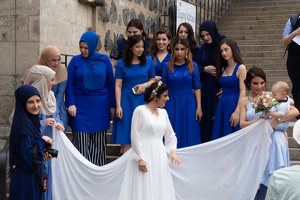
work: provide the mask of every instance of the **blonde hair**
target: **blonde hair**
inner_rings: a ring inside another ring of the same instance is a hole
[[[286,96],[289,92],[289,86],[286,82],[280,81],[276,83],[273,85],[273,88],[277,88],[282,92],[286,92]]]

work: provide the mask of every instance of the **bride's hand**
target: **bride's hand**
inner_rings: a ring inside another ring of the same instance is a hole
[[[146,162],[141,159],[138,161],[138,163],[139,171],[143,172],[147,172],[147,169]]]
[[[170,159],[172,163],[173,165],[173,163],[178,165],[182,163],[181,162],[179,158],[178,158],[175,150],[172,150],[172,152],[170,158]]]

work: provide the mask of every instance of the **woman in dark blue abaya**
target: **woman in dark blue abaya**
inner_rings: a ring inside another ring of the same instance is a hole
[[[220,85],[216,79],[216,58],[217,48],[220,41],[226,37],[219,34],[218,30],[214,22],[209,20],[202,23],[200,27],[200,35],[204,42],[201,46],[199,50],[196,62],[199,68],[200,75],[202,87],[201,103],[202,105],[203,117],[200,123],[201,135],[201,139],[202,143],[210,141],[215,114],[218,101],[217,93],[218,93],[220,89]]]
[[[10,136],[9,163],[10,169],[14,168],[10,184],[10,189],[9,200],[39,200],[43,197],[38,187],[32,161],[32,147],[36,145],[38,162],[41,178],[44,172],[43,161],[46,161],[52,158],[48,153],[44,153],[44,144],[49,143],[52,147],[53,143],[52,139],[47,136],[42,136],[40,132],[40,121],[38,117],[38,114],[41,107],[41,98],[37,89],[32,86],[24,85],[17,89],[15,93],[16,101],[15,110]]]

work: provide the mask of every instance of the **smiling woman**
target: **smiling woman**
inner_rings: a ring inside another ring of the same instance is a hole
[[[116,116],[114,119],[112,137],[112,142],[119,144],[121,144],[122,153],[125,153],[131,146],[130,132],[131,130],[131,120],[133,112],[137,106],[145,104],[144,100],[142,95],[149,86],[154,82],[155,78],[155,67],[153,62],[150,57],[146,57],[145,46],[145,42],[143,36],[139,35],[133,35],[128,39],[128,43],[124,55],[124,59],[119,60],[117,65],[115,77],[116,83]],[[132,88],[137,88],[137,91],[134,93],[132,92]]]

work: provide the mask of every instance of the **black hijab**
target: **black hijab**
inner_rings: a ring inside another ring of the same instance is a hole
[[[10,136],[9,159],[9,164],[12,170],[13,164],[13,160],[16,146],[22,136],[27,135],[38,139],[42,137],[41,133],[40,132],[40,122],[38,116],[39,115],[34,115],[28,112],[26,106],[28,99],[33,96],[36,95],[40,96],[39,92],[38,91],[35,87],[28,85],[23,85],[16,90],[15,93],[16,102],[14,115],[11,130]]]
[[[227,37],[225,36],[221,36],[223,35],[219,34],[218,30],[214,22],[210,20],[207,20],[200,25],[200,33],[201,35],[201,31],[205,30],[205,31],[209,32],[210,35],[212,39],[212,43],[208,44],[206,42],[205,47],[205,52],[206,56],[210,59],[211,63],[211,64],[215,66],[216,62],[216,57],[218,45],[221,40]]]

